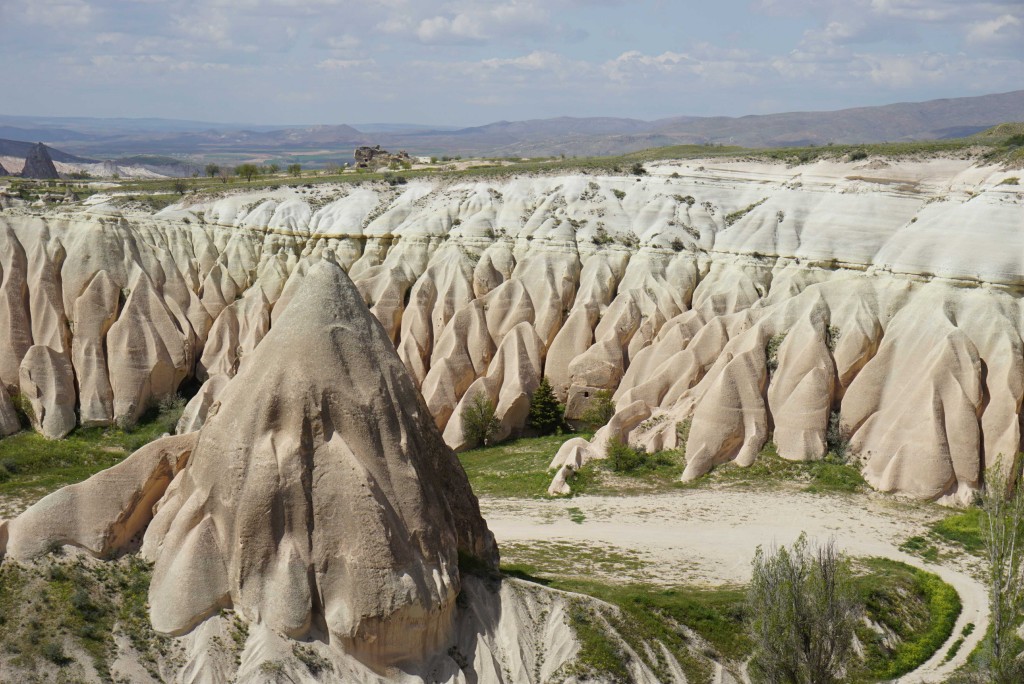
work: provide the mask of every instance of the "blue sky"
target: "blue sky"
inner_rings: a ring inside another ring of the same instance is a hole
[[[993,93],[1024,88],[1024,0],[961,2],[950,0],[725,0],[688,3],[659,0],[143,0],[0,0],[0,56],[5,84],[0,100],[0,114],[159,117],[273,124],[391,122],[464,125],[553,116],[622,116],[649,119],[678,115],[727,115],[825,109]]]

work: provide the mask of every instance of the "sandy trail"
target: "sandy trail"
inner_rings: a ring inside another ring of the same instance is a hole
[[[657,574],[657,582],[715,585],[748,581],[751,560],[758,545],[790,544],[803,532],[820,542],[834,536],[839,547],[853,556],[877,556],[893,559],[934,572],[958,591],[964,607],[950,639],[921,667],[897,681],[905,683],[941,682],[964,663],[989,626],[986,588],[970,574],[972,567],[967,559],[935,565],[900,551],[898,547],[909,537],[924,532],[925,525],[943,514],[932,507],[908,504],[878,495],[860,497],[826,496],[793,491],[763,492],[715,489],[633,497],[582,497],[560,501],[538,500],[482,499],[481,504],[486,518],[499,543],[524,543],[532,540],[561,541],[608,545],[638,554]],[[975,623],[974,631],[949,663],[940,662],[967,623]]]

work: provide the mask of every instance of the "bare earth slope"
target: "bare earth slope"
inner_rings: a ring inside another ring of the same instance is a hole
[[[1024,370],[1020,294],[1024,264],[1024,199],[1010,172],[964,159],[936,158],[790,165],[757,161],[696,161],[651,167],[651,176],[560,176],[473,182],[416,181],[404,186],[322,186],[190,200],[154,215],[117,209],[111,202],[39,215],[15,207],[0,214],[0,378],[8,391],[26,394],[40,431],[57,438],[79,422],[94,424],[134,420],[154,401],[193,376],[206,383],[190,405],[181,429],[201,427],[232,376],[245,372],[263,338],[276,327],[310,269],[330,251],[397,349],[448,444],[461,448],[460,407],[479,392],[494,400],[504,435],[521,430],[529,395],[546,374],[577,416],[600,389],[615,390],[619,414],[592,444],[561,456],[569,468],[603,453],[605,438],[616,435],[653,448],[675,447],[681,425],[689,423],[687,479],[729,460],[748,464],[771,434],[786,459],[815,459],[824,455],[826,426],[834,410],[872,486],[928,499],[963,501],[977,488],[983,468],[1020,450]]]

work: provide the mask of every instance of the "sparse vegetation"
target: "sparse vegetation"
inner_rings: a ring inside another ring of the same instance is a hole
[[[72,654],[85,652],[102,681],[111,681],[111,669],[115,634],[124,635],[139,654],[141,664],[159,680],[158,660],[171,660],[170,639],[155,633],[150,626],[146,601],[151,573],[150,567],[136,556],[102,562],[76,557],[50,556],[45,562],[26,565],[7,560],[0,569],[0,640],[8,654],[12,654],[11,664],[24,671],[32,671],[43,661],[68,670],[72,681],[80,670]]]
[[[500,425],[495,416],[495,405],[483,392],[479,392],[470,399],[463,409],[461,416],[462,420],[463,436],[466,442],[473,447],[486,446],[493,446],[492,439],[499,429]]]
[[[745,216],[751,212],[766,201],[769,198],[765,197],[758,201],[736,211],[730,213],[726,215],[725,220],[726,226],[731,226]]]
[[[595,394],[589,406],[581,417],[581,422],[586,425],[594,429],[598,428],[608,423],[615,414],[615,405],[613,399],[613,392],[610,390],[599,390]]]
[[[612,189],[613,195],[620,201],[624,199],[626,195],[624,191],[617,189]]]
[[[778,357],[779,350],[786,337],[786,333],[778,333],[769,338],[765,348],[766,361],[766,365],[769,377],[773,376],[778,367],[779,362]]]

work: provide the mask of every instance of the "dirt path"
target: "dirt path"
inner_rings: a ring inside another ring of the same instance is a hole
[[[933,565],[899,550],[899,545],[942,514],[931,507],[905,504],[883,496],[848,497],[815,495],[796,491],[697,490],[669,494],[632,497],[579,497],[565,501],[490,499],[481,500],[483,512],[500,545],[542,540],[606,545],[634,553],[644,560],[647,570],[640,579],[653,582],[716,585],[748,581],[751,560],[758,545],[790,544],[803,532],[820,541],[835,536],[838,546],[853,556],[881,556],[933,571],[958,591],[964,607],[950,639],[921,667],[897,681],[905,683],[941,682],[964,662],[988,628],[986,588],[971,576],[968,562]],[[968,622],[976,626],[951,662],[942,664],[945,653]]]

